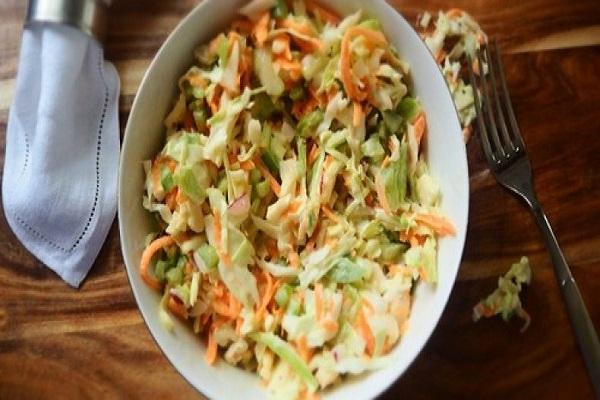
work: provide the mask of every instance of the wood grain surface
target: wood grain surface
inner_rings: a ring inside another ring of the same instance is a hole
[[[592,399],[592,391],[567,318],[548,255],[530,213],[523,204],[496,184],[483,161],[477,137],[468,145],[471,192],[469,226],[464,257],[450,301],[431,339],[407,373],[381,397],[385,399],[408,398],[553,398]],[[600,328],[600,249],[600,3],[596,0],[458,0],[451,2],[437,0],[395,0],[390,2],[412,22],[420,11],[462,7],[474,15],[490,35],[496,37],[504,51],[508,82],[519,124],[530,153],[538,196],[546,211],[579,286],[593,321]],[[151,337],[142,320],[129,287],[120,251],[118,230],[115,224],[90,274],[78,291],[70,288],[19,245],[0,212],[0,399],[95,398],[203,398],[170,365]],[[122,130],[125,126],[130,106],[145,69],[167,35],[198,1],[128,0],[115,3],[111,12],[110,33],[106,42],[106,56],[116,64],[122,80],[120,111]],[[520,335],[519,322],[490,319],[474,324],[471,319],[471,307],[495,287],[496,278],[522,255],[529,255],[534,273],[532,286],[524,291],[523,302],[533,319],[529,330]],[[4,132],[13,91],[26,1],[22,0],[0,1],[0,132]],[[5,135],[0,135],[0,166],[4,161]]]

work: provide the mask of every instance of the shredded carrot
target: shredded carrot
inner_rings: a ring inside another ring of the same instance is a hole
[[[324,329],[330,333],[334,333],[335,332],[339,329],[339,325],[336,321],[329,317],[326,317],[320,324]]]
[[[211,365],[215,362],[217,355],[217,343],[214,337],[214,330],[211,326],[211,328],[208,335],[208,343],[205,356],[205,360],[207,364]]]
[[[452,8],[446,12],[446,16],[449,18],[453,18],[462,16],[464,12],[462,9],[456,8]]]
[[[438,64],[442,63],[442,62],[445,58],[447,54],[442,48],[436,55],[435,57],[436,61]]]
[[[169,210],[173,211],[176,207],[177,203],[177,196],[179,191],[177,187],[173,187],[173,189],[166,194],[165,199],[165,203],[169,209]]]
[[[296,60],[289,60],[284,56],[279,56],[274,60],[275,64],[279,66],[279,68],[287,73],[289,77],[290,81],[294,82],[299,80],[302,75],[302,66],[300,62]]]
[[[243,319],[242,317],[238,317],[236,320],[235,329],[237,335],[240,336],[241,336],[241,328],[243,323]]]
[[[308,241],[305,246],[305,250],[309,252],[313,250],[315,246],[315,241],[311,239],[311,240]]]
[[[220,42],[221,42],[221,40],[225,38],[225,35],[222,33],[220,34],[210,41],[209,46],[209,52],[213,54],[217,54]]]
[[[261,15],[253,29],[253,34],[260,48],[265,42],[268,36],[268,27],[270,20],[270,15],[268,11]]]
[[[262,160],[258,156],[254,158],[254,162],[256,166],[267,181],[272,191],[277,195],[275,196],[280,197],[281,193],[281,187],[279,183],[276,179],[270,172],[267,167],[263,164]]]
[[[309,362],[312,357],[313,351],[313,350],[309,348],[306,342],[306,337],[302,334],[300,334],[295,341],[296,347],[300,356],[305,362]]]
[[[454,226],[447,219],[443,217],[431,214],[418,214],[415,216],[415,220],[427,226],[432,229],[437,233],[441,235],[452,235],[452,236],[456,234],[456,230]]]
[[[374,351],[375,345],[375,340],[373,334],[369,325],[364,311],[364,306],[358,314],[357,324],[358,324],[357,328],[360,334],[363,338],[365,340],[367,353],[372,356]]]
[[[321,283],[316,283],[315,286],[314,292],[315,312],[317,321],[320,321],[322,317],[323,311],[323,287]]]
[[[230,256],[228,253],[226,248],[224,248],[222,241],[222,226],[220,214],[217,210],[213,210],[213,226],[215,239],[216,249],[220,259],[224,265],[228,267],[232,265],[232,261]]]
[[[172,236],[163,236],[155,240],[146,247],[142,254],[140,264],[140,274],[145,283],[151,287],[155,289],[162,289],[162,284],[158,280],[149,274],[149,266],[152,258],[156,252],[163,248],[171,245],[175,243],[175,242]]]
[[[307,38],[301,38],[292,34],[292,38],[298,47],[305,53],[311,53],[315,51],[318,51],[323,48],[323,44],[320,40],[316,38],[316,32],[311,25],[298,22],[289,17],[279,21],[279,23],[282,28],[290,29],[290,30],[303,35]]]
[[[319,155],[319,149],[316,143],[313,143],[311,148],[309,152],[308,159],[308,165],[311,166],[315,162]]]
[[[230,315],[235,316],[232,318],[238,318],[242,308],[241,303],[236,300],[234,296],[230,293],[229,302],[229,311]]]
[[[290,45],[290,39],[289,35],[282,33],[273,38],[273,48],[284,49],[278,53],[288,60],[292,60],[292,57]]]
[[[259,307],[256,313],[257,320],[261,321],[269,303],[273,297],[277,289],[281,282],[279,280],[273,281],[271,274],[266,271],[263,271],[267,281],[267,286],[263,296]]]
[[[340,223],[342,222],[339,216],[336,215],[333,211],[327,204],[323,204],[321,207],[322,210],[325,215],[326,216],[334,222],[336,223]]]
[[[422,111],[415,119],[413,123],[415,130],[415,137],[417,141],[417,146],[419,146],[422,139],[425,133],[426,129],[426,119],[425,115]]]
[[[265,248],[270,257],[272,261],[277,259],[279,255],[279,252],[277,248],[276,242],[271,238],[267,238],[264,242]]]
[[[357,102],[353,102],[353,125],[354,127],[358,127],[361,121],[364,116],[363,110],[361,104]]]
[[[252,22],[249,20],[245,18],[241,18],[234,20],[231,25],[232,29],[234,29],[245,35],[247,35],[252,32],[253,26]]]
[[[340,22],[340,17],[333,12],[323,7],[314,1],[312,0],[306,0],[306,6],[307,10],[320,19],[325,22],[335,26]]]
[[[240,162],[240,167],[242,170],[249,171],[253,170],[256,167],[253,161],[251,160],[245,160],[247,161]]]
[[[369,29],[359,26],[354,26],[348,29],[347,29],[342,39],[341,50],[341,57],[340,61],[342,81],[347,94],[352,100],[361,101],[365,99],[367,95],[365,92],[361,92],[359,88],[355,84],[353,80],[351,66],[350,41],[356,36],[364,36],[365,38],[370,44],[383,46],[387,44],[387,41],[384,35],[380,32]]]
[[[288,253],[288,260],[290,265],[294,268],[298,268],[300,265],[300,261],[298,253],[292,250]]]
[[[385,189],[382,185],[380,181],[379,175],[378,173],[375,179],[375,187],[378,199],[380,204],[386,213],[391,215],[392,213],[391,208],[387,200],[385,193]]]
[[[310,36],[312,37],[316,36],[316,32],[312,26],[307,23],[296,22],[293,18],[287,17],[279,22],[281,27],[289,29],[306,36]]]
[[[177,302],[173,297],[169,297],[168,306],[169,310],[174,314],[186,320],[188,316],[187,311],[185,307],[182,303]]]
[[[212,96],[209,100],[209,104],[211,111],[213,115],[217,113],[219,111],[219,107],[221,94],[223,89],[221,85],[217,85],[214,91]]]

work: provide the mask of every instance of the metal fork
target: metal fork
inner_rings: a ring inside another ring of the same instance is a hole
[[[577,286],[549,223],[538,201],[533,188],[531,167],[512,107],[497,42],[494,41],[477,54],[477,64],[481,73],[474,74],[472,59],[468,63],[469,77],[473,88],[477,119],[483,150],[490,168],[498,182],[503,186],[524,199],[532,210],[550,253],[555,273],[566,307],[567,312],[592,383],[596,397],[600,400],[600,342]],[[483,72],[484,60],[488,67],[488,78]],[[481,97],[477,91],[478,86],[481,91]]]

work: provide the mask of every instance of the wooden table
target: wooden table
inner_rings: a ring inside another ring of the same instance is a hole
[[[562,303],[548,254],[531,214],[520,202],[497,185],[483,161],[477,138],[468,143],[471,193],[469,228],[463,262],[446,311],[424,350],[404,376],[382,397],[387,399],[400,398],[592,398],[592,391]],[[600,250],[600,3],[596,0],[457,0],[449,4],[440,0],[395,0],[396,7],[412,22],[420,11],[461,6],[475,16],[490,35],[497,38],[504,50],[509,86],[520,127],[531,156],[538,193],[576,278],[593,320],[600,329],[600,324]],[[116,221],[91,273],[78,291],[70,288],[20,246],[0,212],[0,398],[202,398],[167,362],[145,327],[131,293],[121,255]],[[132,100],[146,67],[170,31],[198,1],[137,0],[120,2],[113,7],[105,55],[117,65],[122,81],[120,104],[121,128],[125,126]],[[520,322],[503,323],[499,318],[472,323],[471,306],[495,287],[497,277],[522,255],[529,255],[534,273],[532,286],[524,292],[523,303],[533,318],[529,331],[519,334]],[[4,133],[14,86],[25,0],[1,0],[0,5],[0,131]],[[3,165],[5,138],[0,135],[0,161]]]

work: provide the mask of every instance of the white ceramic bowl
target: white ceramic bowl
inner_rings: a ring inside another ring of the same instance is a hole
[[[204,363],[205,348],[187,325],[177,321],[173,334],[166,331],[160,325],[158,315],[159,294],[144,284],[137,272],[146,234],[150,231],[150,216],[142,207],[142,198],[144,178],[142,161],[153,157],[161,149],[164,139],[163,121],[176,94],[176,82],[192,63],[193,50],[198,45],[208,41],[227,26],[234,17],[243,0],[205,0],[180,23],[161,48],[147,71],[134,102],[126,129],[122,150],[119,183],[119,220],[122,250],[134,296],[151,333],[166,356],[178,371],[197,389],[212,399],[264,399],[265,394],[256,376],[220,361],[213,368]],[[393,361],[385,368],[350,379],[323,395],[327,399],[365,399],[375,397],[398,379],[416,357],[430,336],[444,309],[455,280],[461,257],[465,238],[468,209],[468,176],[465,149],[457,116],[451,97],[443,78],[429,51],[406,20],[384,1],[333,0],[326,2],[330,8],[346,15],[360,8],[379,20],[387,37],[395,46],[401,57],[409,63],[415,92],[427,113],[428,126],[427,143],[428,160],[432,174],[438,179],[443,193],[442,208],[457,227],[457,236],[440,240],[438,261],[439,283],[435,286],[419,284],[417,288],[408,331],[391,353]]]

